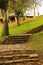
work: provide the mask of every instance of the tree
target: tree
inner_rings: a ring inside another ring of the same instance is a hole
[[[32,0],[33,7],[31,8],[34,8],[34,17],[36,14],[36,6],[38,9],[38,6],[42,5],[40,4],[42,0]],[[37,13],[38,15],[38,12]]]
[[[38,0],[33,0],[33,4],[34,12],[34,17],[36,14],[36,8],[38,4]]]
[[[21,7],[22,7],[22,3],[21,0],[10,0],[9,7],[12,11],[13,12],[15,13],[15,16],[17,20],[17,24],[20,25],[19,19],[20,17],[23,13],[22,14],[23,11]]]
[[[23,15],[24,12],[26,11],[27,7],[31,7],[31,2],[30,1],[32,0],[10,0],[10,4],[9,8],[10,6],[12,11],[12,8],[15,13],[16,18],[17,20],[17,24],[20,25],[19,18],[22,14]]]
[[[0,8],[2,11],[1,10],[2,14],[4,14],[4,18],[3,25],[3,31],[2,35],[6,36],[9,35],[8,24],[8,0],[2,0],[4,1],[0,0]],[[3,13],[3,12],[4,12],[4,13]]]

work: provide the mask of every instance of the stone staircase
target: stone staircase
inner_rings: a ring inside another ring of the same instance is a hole
[[[33,35],[31,34],[21,34],[23,35],[11,36],[10,36],[4,40],[2,45],[0,45],[0,65],[40,65],[39,62],[40,61],[39,56],[36,52],[37,51],[28,49],[24,43],[28,42],[29,40],[30,42],[30,37],[31,39]],[[23,43],[23,44],[22,45],[22,43]]]
[[[37,65],[39,61],[39,58],[37,53],[35,53],[35,50],[10,50],[12,51],[8,51],[0,52],[0,65],[32,65],[30,64],[35,65],[36,64]]]
[[[10,36],[3,41],[2,43],[7,44],[14,44],[25,43],[28,41],[30,41],[30,36],[31,38],[32,34],[21,34],[23,35],[11,36]]]

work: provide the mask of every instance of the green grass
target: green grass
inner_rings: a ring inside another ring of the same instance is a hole
[[[7,38],[9,37],[7,36],[3,37],[5,36],[1,37],[0,38],[0,43],[1,45],[3,41]]]
[[[39,27],[37,26],[43,25],[43,16],[38,16],[40,17],[30,18],[28,20],[27,19],[25,23],[23,23],[19,26],[15,26],[15,24],[13,24],[9,25],[9,31],[10,35],[16,35],[21,34],[33,29],[34,28]],[[0,25],[0,36],[1,36],[3,28],[3,25]]]
[[[15,27],[14,26],[14,25],[10,28],[9,29],[10,34],[12,35],[16,35],[21,34],[33,29],[34,28],[39,27],[37,26],[43,25],[43,16],[38,16],[40,17],[37,17],[30,19],[27,21],[26,22],[28,23],[25,23],[19,26]]]
[[[41,31],[41,32],[34,35],[36,37],[30,42],[26,43],[26,45],[29,49],[30,46],[31,49],[38,50],[43,50],[43,31]]]
[[[3,27],[3,25],[0,25],[0,37],[2,35]]]

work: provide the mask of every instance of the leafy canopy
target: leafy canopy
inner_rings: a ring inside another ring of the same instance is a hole
[[[8,7],[8,0],[0,0],[0,9],[2,9],[6,10]]]

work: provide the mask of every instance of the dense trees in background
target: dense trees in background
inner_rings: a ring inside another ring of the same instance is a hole
[[[3,30],[2,35],[5,36],[9,35],[9,31],[8,28],[9,30],[8,25],[8,0],[2,0],[4,1],[0,0],[0,7],[2,14],[3,17],[4,15],[3,22]]]

